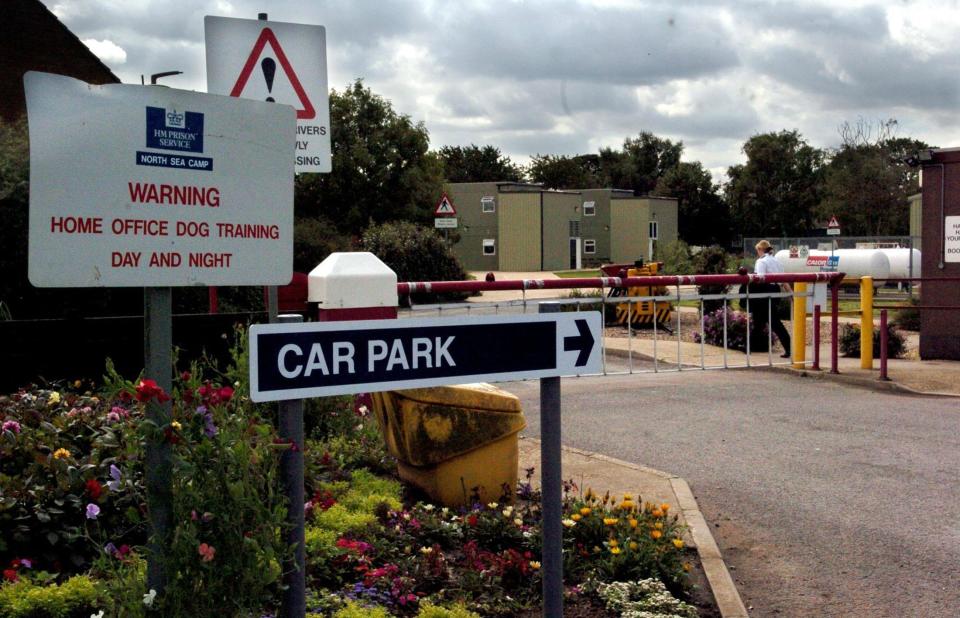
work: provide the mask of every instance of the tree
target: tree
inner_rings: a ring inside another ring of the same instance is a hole
[[[513,163],[509,157],[502,155],[499,149],[489,145],[482,147],[472,144],[466,147],[458,146],[444,146],[438,153],[444,167],[444,175],[447,181],[452,183],[469,182],[511,181],[518,182],[523,179],[523,171],[520,166]]]
[[[621,153],[607,149],[601,149],[602,173],[607,179],[607,185],[614,188],[634,190],[635,195],[645,195],[653,191],[661,177],[679,164],[683,149],[682,141],[675,143],[668,139],[658,137],[647,131],[643,131],[634,138],[625,138]]]
[[[851,235],[891,235],[908,233],[909,209],[908,197],[919,190],[917,170],[903,162],[906,157],[929,146],[923,142],[907,138],[894,138],[897,125],[896,120],[880,121],[875,128],[861,119],[855,126],[845,122],[839,129],[843,143],[833,154],[825,169],[822,198],[816,210],[822,223],[835,215],[842,223],[844,233]]]
[[[726,187],[726,196],[734,221],[743,235],[762,236],[785,236],[806,234],[813,225],[815,207],[819,202],[819,185],[824,155],[822,151],[809,145],[797,131],[758,134],[748,139],[742,147],[748,162],[728,168],[729,181]]]
[[[666,171],[656,185],[655,194],[678,198],[679,237],[688,243],[694,245],[725,244],[729,240],[730,228],[730,214],[727,206],[719,194],[719,185],[713,183],[711,173],[704,169],[700,162],[682,162]]]
[[[533,156],[527,170],[527,174],[532,182],[541,183],[547,188],[556,189],[573,189],[594,188],[604,186],[598,176],[596,167],[589,156],[543,155],[538,154]]]
[[[331,137],[333,152],[332,172],[328,174],[302,174],[297,177],[295,206],[298,218],[323,216],[333,223],[342,234],[358,234],[370,223],[400,220],[428,221],[442,185],[442,162],[436,154],[428,152],[429,134],[423,123],[413,123],[408,116],[396,113],[389,102],[363,85],[362,80],[358,80],[341,92],[332,89],[330,97]]]

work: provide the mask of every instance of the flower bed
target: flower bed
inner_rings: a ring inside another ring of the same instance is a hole
[[[466,617],[522,614],[540,606],[540,495],[524,480],[515,495],[463,509],[450,509],[413,499],[392,475],[393,466],[366,408],[343,398],[310,401],[305,412],[310,438],[303,446],[279,441],[273,427],[273,409],[252,404],[245,395],[242,346],[234,365],[224,371],[196,364],[180,375],[169,395],[148,379],[127,382],[110,371],[103,386],[77,383],[22,390],[0,400],[0,526],[5,532],[0,548],[4,582],[0,588],[0,616],[139,616],[151,608],[169,616],[273,616],[281,594],[282,565],[290,550],[282,541],[287,506],[279,490],[278,455],[290,448],[303,448],[307,473],[306,538],[308,606],[313,615]],[[642,503],[639,496],[600,496],[568,485],[564,503],[564,564],[568,602],[599,616],[645,611],[655,615],[695,616],[695,610],[675,600],[688,592],[682,528],[668,506]],[[171,582],[162,596],[144,586],[147,534],[143,466],[143,446],[150,440],[168,442],[173,452],[173,511],[175,531],[163,554]],[[173,406],[172,422],[160,427],[145,418],[145,404],[169,398]]]

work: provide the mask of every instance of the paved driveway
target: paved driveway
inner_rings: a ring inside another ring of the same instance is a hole
[[[957,399],[920,398],[871,391],[830,382],[762,371],[692,371],[683,373],[564,379],[563,384],[563,443],[678,474],[689,482],[726,558],[746,604],[754,616],[787,616],[954,617],[960,615],[960,406]],[[537,381],[503,385],[522,398],[529,426],[525,434],[539,435]]]

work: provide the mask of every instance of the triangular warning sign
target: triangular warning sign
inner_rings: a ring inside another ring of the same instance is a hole
[[[827,226],[829,228],[839,228],[840,226],[839,222],[835,216],[831,216]]]
[[[456,215],[456,210],[446,193],[443,193],[441,198],[437,204],[434,214],[438,216],[447,215]]]
[[[265,47],[269,43],[281,67],[300,101],[304,109],[297,109],[297,119],[313,119],[316,115],[314,107],[305,92],[287,57],[273,32],[270,28],[264,28],[257,40],[235,84],[230,92],[230,96],[239,97],[243,91]]]

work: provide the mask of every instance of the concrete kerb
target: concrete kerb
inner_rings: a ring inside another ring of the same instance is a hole
[[[696,549],[715,601],[723,618],[748,618],[748,613],[724,561],[718,546],[687,482],[683,478],[644,466],[568,446],[563,446],[564,459],[571,458],[579,458],[580,467],[586,467],[591,462],[601,462],[607,465],[620,467],[638,474],[656,478],[660,482],[668,485],[673,496],[689,529],[689,535]],[[539,452],[539,441],[532,438],[522,437],[521,442],[530,446],[530,451]],[[522,448],[520,467],[522,471],[531,462],[523,457],[523,452],[529,449]],[[575,474],[578,467],[575,463],[572,467]],[[636,481],[633,485],[639,486],[644,484]],[[617,475],[620,479],[624,475]]]

